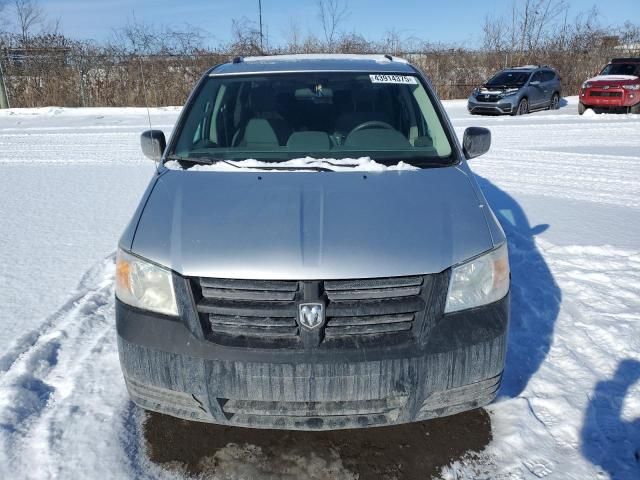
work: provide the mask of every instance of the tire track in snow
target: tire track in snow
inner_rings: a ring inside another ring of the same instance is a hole
[[[37,330],[24,337],[15,348],[0,360],[3,373],[0,377],[0,446],[0,477],[5,478],[122,478],[143,477],[139,462],[139,416],[128,399],[120,371],[115,338],[113,293],[114,255],[110,255],[85,274],[75,294]]]

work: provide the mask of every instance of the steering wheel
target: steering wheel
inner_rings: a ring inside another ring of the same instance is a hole
[[[395,128],[389,124],[385,122],[381,121],[377,121],[367,121],[360,124],[355,127],[349,132],[345,138],[347,138],[356,132],[362,130],[372,128],[380,128],[392,130],[395,130]]]

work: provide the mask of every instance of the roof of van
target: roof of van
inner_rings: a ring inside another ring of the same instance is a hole
[[[325,71],[347,71],[408,74],[415,73],[414,68],[404,59],[387,55],[322,54],[303,54],[299,55],[278,55],[270,56],[238,57],[231,62],[212,68],[208,73],[213,76],[255,73],[280,72]]]

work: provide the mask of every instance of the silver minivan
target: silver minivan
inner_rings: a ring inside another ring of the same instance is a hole
[[[116,269],[116,322],[121,365],[130,397],[140,407],[190,420],[260,428],[319,430],[398,424],[449,415],[485,405],[495,399],[504,368],[508,326],[510,274],[505,236],[466,162],[490,149],[490,131],[468,127],[461,145],[427,78],[411,64],[392,56],[296,55],[242,58],[211,68],[196,86],[180,116],[168,145],[161,130],[142,133],[142,151],[160,164],[120,241]]]

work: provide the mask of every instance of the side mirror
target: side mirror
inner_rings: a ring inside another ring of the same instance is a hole
[[[471,159],[484,154],[490,149],[491,141],[491,133],[488,129],[480,127],[470,127],[465,130],[463,140],[463,152],[466,159]]]
[[[540,85],[541,82],[537,80],[535,80],[528,83],[532,86],[536,86]]]
[[[156,161],[161,160],[164,151],[166,147],[166,142],[164,134],[161,130],[149,130],[142,133],[140,138],[141,146],[144,155],[150,159]]]

